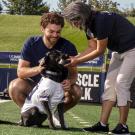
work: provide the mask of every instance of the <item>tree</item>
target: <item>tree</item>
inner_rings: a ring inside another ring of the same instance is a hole
[[[0,2],[0,14],[2,12],[3,8],[2,9],[2,4]]]
[[[134,17],[135,17],[135,11],[134,4],[132,2],[131,7],[129,11],[129,14],[127,15]]]
[[[111,0],[88,0],[88,3],[95,9],[101,11],[117,12],[119,12],[118,6],[121,5],[119,3],[115,2],[114,2]]]
[[[43,2],[43,0],[3,0],[4,5],[7,7],[8,11],[9,14],[13,14],[26,15],[40,15],[44,12],[48,12],[49,10],[49,5],[48,7],[47,2]]]
[[[77,1],[75,0],[58,0],[58,6],[61,12],[62,11],[63,11],[66,6],[67,8],[67,5],[71,3],[73,1]]]
[[[118,8],[119,4],[120,3],[114,2],[111,0],[79,0],[88,4],[94,9],[101,11],[108,11],[115,12],[119,12]],[[78,1],[76,0],[59,0],[58,5],[59,8],[62,12],[63,10],[67,5],[73,1]]]

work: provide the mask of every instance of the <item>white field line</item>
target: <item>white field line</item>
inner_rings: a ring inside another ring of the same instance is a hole
[[[67,113],[72,116],[74,120],[75,119],[78,123],[79,122],[81,126],[87,127],[88,126],[92,126],[89,124],[90,123],[84,120],[78,116],[77,116],[70,111],[70,112]]]
[[[6,100],[0,99],[0,103],[8,102],[12,100]]]

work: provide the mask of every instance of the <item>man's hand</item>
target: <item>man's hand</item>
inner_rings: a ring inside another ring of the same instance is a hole
[[[45,71],[46,66],[45,62],[45,58],[43,57],[44,58],[40,59],[38,69],[39,73],[41,73],[44,69]]]
[[[46,66],[45,61],[45,57],[43,57],[43,58],[39,60],[39,65],[43,67],[45,67]]]
[[[64,91],[70,91],[71,87],[71,83],[70,80],[66,79],[68,80],[64,80],[62,83],[62,84]]]
[[[45,67],[39,65],[39,66],[36,67],[39,74],[40,73],[44,70],[45,70]]]

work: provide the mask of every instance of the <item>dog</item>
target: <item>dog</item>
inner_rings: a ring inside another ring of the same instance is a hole
[[[45,67],[45,71],[44,69],[41,74],[42,76],[41,80],[39,82],[33,89],[27,97],[23,106],[21,109],[21,121],[20,125],[23,126],[41,126],[44,121],[48,118],[49,127],[53,129],[56,129],[56,127],[53,121],[53,116],[52,118],[53,113],[57,110],[59,116],[61,127],[61,128],[65,130],[68,128],[65,126],[64,117],[64,111],[63,107],[64,93],[61,82],[68,77],[68,70],[64,65],[70,62],[69,61],[68,59],[69,57],[68,55],[56,50],[53,50],[46,53],[45,57],[40,60],[40,65]]]

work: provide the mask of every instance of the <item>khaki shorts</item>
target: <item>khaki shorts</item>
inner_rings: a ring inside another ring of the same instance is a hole
[[[130,96],[130,89],[132,82],[135,77],[135,49],[133,49],[121,54],[116,53],[118,52],[113,52],[108,71],[106,79],[104,88],[104,92],[102,96],[102,101],[106,100],[115,101],[115,102],[117,101],[118,106],[126,106],[128,101],[131,101]]]

